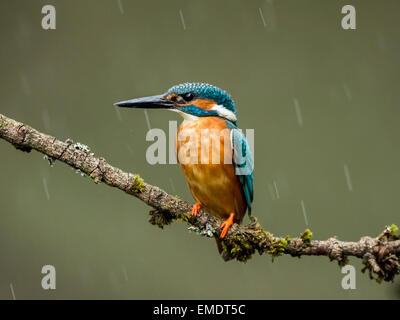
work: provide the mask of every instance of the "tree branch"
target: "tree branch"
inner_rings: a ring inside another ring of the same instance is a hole
[[[141,200],[153,208],[150,212],[150,223],[162,227],[169,224],[174,220],[183,221],[189,225],[189,230],[208,237],[219,237],[221,220],[201,210],[196,218],[190,215],[192,206],[184,201],[167,193],[158,187],[146,183],[139,175],[125,172],[118,168],[112,166],[103,158],[97,158],[90,151],[88,147],[80,143],[74,143],[69,139],[63,142],[53,137],[40,132],[31,127],[0,114],[0,137],[14,145],[18,149],[29,153],[33,149],[44,154],[51,164],[57,160],[65,163],[93,179],[95,183],[103,182],[111,187],[115,187]],[[340,241],[334,237],[323,241],[311,240],[312,232],[307,229],[298,238],[282,237],[277,237],[261,228],[256,219],[252,218],[250,224],[245,226],[233,225],[222,243],[222,255],[225,260],[236,259],[240,261],[247,261],[256,251],[260,254],[267,253],[274,257],[285,254],[297,257],[307,255],[326,256],[338,262],[341,267],[348,262],[348,257],[353,256],[362,259],[364,266],[363,272],[367,270],[372,279],[392,281],[396,275],[400,273],[400,236],[395,225],[389,226],[377,237],[363,237],[357,242],[348,242]]]

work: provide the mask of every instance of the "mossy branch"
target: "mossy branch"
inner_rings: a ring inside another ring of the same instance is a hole
[[[18,149],[29,153],[33,149],[44,154],[51,164],[58,160],[78,170],[83,174],[93,179],[95,183],[103,182],[111,187],[115,187],[141,200],[153,208],[150,212],[150,223],[162,228],[175,220],[184,221],[189,225],[189,229],[207,237],[219,237],[221,221],[215,217],[204,212],[200,211],[197,217],[192,217],[190,213],[192,206],[178,197],[169,194],[158,187],[146,183],[139,175],[125,172],[111,165],[103,158],[95,157],[88,147],[80,143],[74,143],[69,139],[63,142],[53,137],[40,132],[31,127],[0,114],[0,137],[14,145]],[[245,226],[233,225],[222,243],[222,255],[225,260],[236,259],[245,262],[256,252],[270,254],[273,258],[285,254],[297,257],[305,255],[327,256],[332,260],[336,260],[340,266],[348,264],[348,257],[356,257],[362,259],[364,266],[363,271],[368,271],[371,278],[379,280],[392,281],[400,271],[399,259],[400,255],[400,237],[397,226],[393,225],[386,227],[378,237],[364,237],[356,242],[348,242],[340,241],[334,237],[326,240],[311,240],[312,234],[308,229],[297,238],[283,237],[277,237],[261,228],[256,219],[252,218],[251,223]]]

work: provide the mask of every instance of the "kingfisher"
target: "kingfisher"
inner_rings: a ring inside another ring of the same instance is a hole
[[[253,184],[253,160],[251,151],[245,136],[237,126],[236,108],[233,100],[227,92],[215,86],[205,83],[184,83],[173,86],[163,94],[123,101],[114,104],[119,107],[155,109],[165,109],[179,113],[183,118],[176,135],[176,144],[177,158],[190,191],[196,202],[193,207],[191,214],[196,217],[201,207],[201,209],[223,220],[219,239],[216,237],[218,247],[221,254],[220,242],[225,237],[230,227],[234,223],[240,224],[247,211],[251,216],[254,189]],[[205,131],[208,139],[215,143],[204,143]]]

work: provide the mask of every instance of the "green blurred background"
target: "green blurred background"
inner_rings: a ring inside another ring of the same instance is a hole
[[[309,1],[149,1],[107,0],[61,1],[1,0],[0,5],[0,112],[63,140],[70,138],[89,145],[96,155],[105,157],[110,163],[127,171],[139,173],[149,182],[193,202],[178,165],[149,165],[145,160],[147,121],[142,110],[114,110],[113,103],[120,100],[161,93],[174,84],[189,81],[209,82],[229,91],[236,101],[240,128],[255,128],[255,195],[254,214],[265,228],[276,234],[296,236],[307,227],[302,207],[303,202],[308,223],[317,240],[335,235],[344,240],[356,240],[365,235],[378,235],[386,224],[399,223],[399,110],[400,2],[395,0]],[[255,256],[246,264],[235,262],[226,263],[218,256],[214,240],[203,238],[188,232],[184,224],[175,223],[162,231],[148,223],[148,207],[134,198],[104,185],[96,185],[59,162],[52,169],[40,154],[19,152],[6,142],[0,141],[1,166],[0,175],[0,299],[12,299],[11,284],[17,299],[93,298],[97,299],[232,298],[254,299],[297,298],[348,299],[399,298],[397,284],[377,283],[361,272],[361,262],[350,259],[357,271],[356,290],[342,290],[340,268],[325,257],[280,257],[272,263],[269,256]],[[47,292],[41,288],[41,267],[46,264],[54,265],[57,273],[57,290]],[[178,115],[164,111],[148,111],[150,127],[168,130],[168,120],[180,120]],[[357,30],[343,30],[341,8],[350,3],[357,9]],[[43,30],[41,9],[44,4],[53,4],[57,11],[56,30]]]

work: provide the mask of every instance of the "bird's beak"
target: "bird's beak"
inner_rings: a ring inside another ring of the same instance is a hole
[[[174,103],[173,102],[166,99],[165,100],[165,95],[156,95],[154,96],[146,97],[133,99],[119,102],[115,103],[114,105],[119,107],[134,108],[138,108],[159,109],[170,109],[174,107]]]

